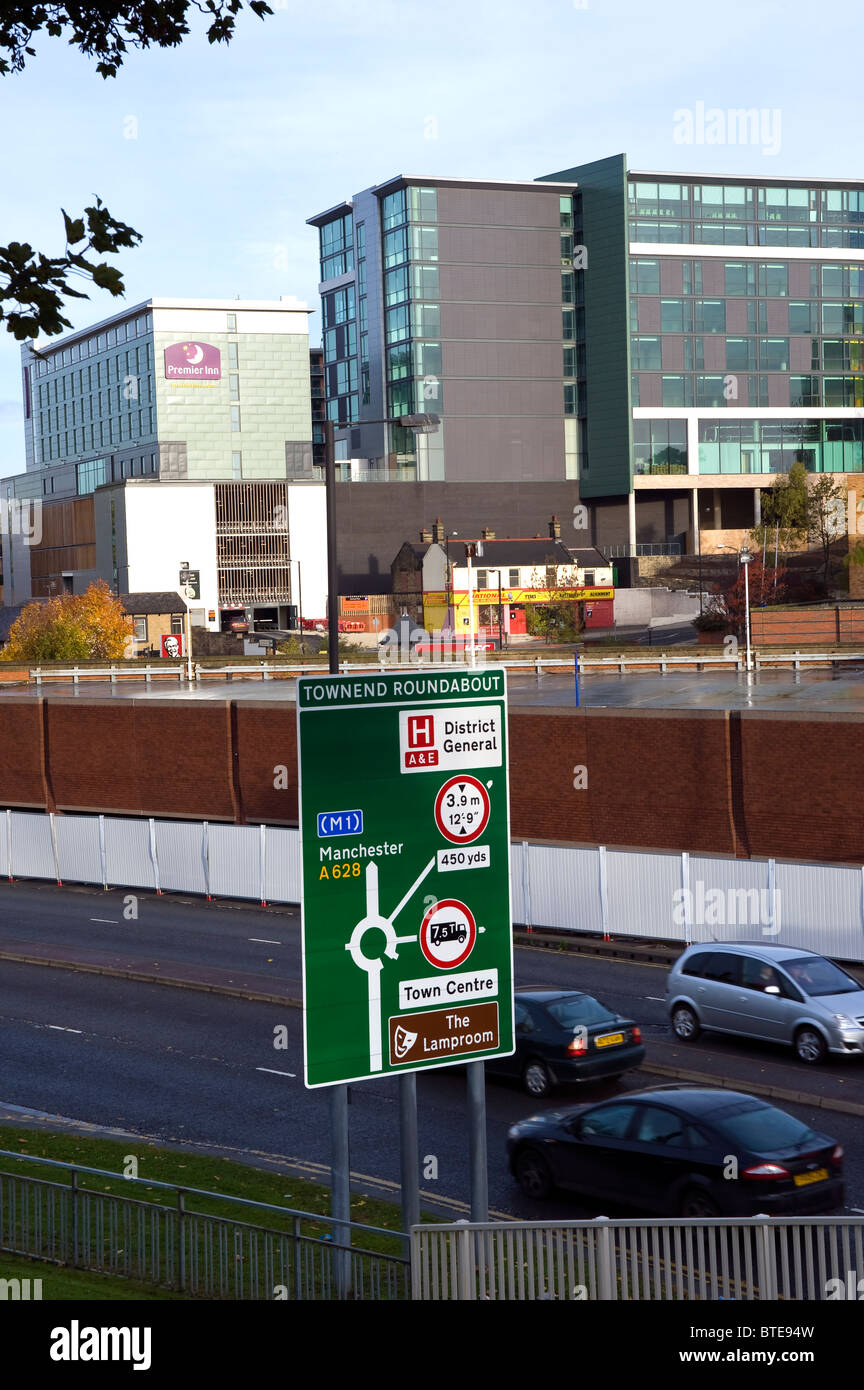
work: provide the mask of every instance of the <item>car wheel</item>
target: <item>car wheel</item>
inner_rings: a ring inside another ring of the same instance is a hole
[[[799,1060],[811,1065],[822,1063],[825,1059],[828,1050],[824,1039],[818,1031],[810,1026],[798,1030],[795,1036],[795,1050]]]
[[[535,1200],[543,1200],[550,1195],[554,1186],[554,1182],[551,1170],[547,1162],[536,1150],[526,1149],[517,1158],[515,1168],[516,1178],[524,1195]]]
[[[542,1098],[549,1094],[552,1088],[552,1079],[547,1068],[542,1061],[535,1059],[528,1062],[523,1071],[523,1085],[528,1094],[535,1098]]]
[[[698,1037],[701,1030],[698,1018],[695,1013],[689,1006],[681,1004],[676,1006],[672,1012],[671,1019],[672,1029],[677,1038],[683,1041],[693,1041]]]
[[[686,1218],[717,1217],[720,1213],[720,1209],[714,1199],[701,1189],[691,1188],[684,1193],[679,1204],[679,1214]]]

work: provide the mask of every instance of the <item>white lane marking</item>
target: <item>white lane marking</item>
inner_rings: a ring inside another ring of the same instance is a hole
[[[119,919],[104,919],[92,917],[93,918],[88,919],[92,922],[112,924],[117,924],[119,921]]]
[[[273,1074],[294,1078],[296,1079],[296,1074],[286,1072],[268,1068],[260,1067],[256,1067],[256,1070]]]
[[[644,996],[645,1000],[656,1002],[665,1002],[664,997],[650,996]]]
[[[854,1207],[850,1207],[849,1210],[855,1213],[864,1214],[864,1209]]]
[[[84,1030],[75,1029],[57,1025],[47,1025],[48,1028],[58,1031],[63,1031],[76,1034],[82,1034]]]
[[[282,945],[281,941],[267,939],[253,938],[249,938],[248,941],[263,944],[271,944]]]

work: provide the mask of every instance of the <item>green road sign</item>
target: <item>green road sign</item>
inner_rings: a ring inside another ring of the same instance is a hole
[[[372,671],[369,676],[306,676],[297,680],[302,865],[305,1085],[314,1087],[513,1053],[512,943],[509,872],[509,816],[505,671],[453,667],[434,670]]]

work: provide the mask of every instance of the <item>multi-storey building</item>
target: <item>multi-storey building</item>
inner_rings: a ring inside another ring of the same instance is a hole
[[[844,180],[630,172],[622,154],[522,183],[399,177],[367,190],[309,220],[319,229],[327,407],[345,476],[343,568],[372,571],[396,531],[410,535],[441,513],[464,535],[488,518],[501,532],[531,534],[546,510],[586,525],[566,539],[624,555],[646,542],[703,551],[738,540],[759,520],[761,491],[798,458],[810,472],[864,472],[864,183]],[[437,433],[416,435],[399,423],[407,415],[429,411],[441,416]],[[367,481],[412,483],[389,489],[385,504]]]
[[[576,185],[576,238],[585,247],[584,332],[586,446],[579,477],[582,497],[601,500],[627,494],[630,504],[629,542],[656,542],[676,537],[689,548],[707,550],[739,538],[760,519],[761,490],[799,459],[810,472],[861,473],[864,459],[864,183],[832,179],[744,177],[628,172],[624,155],[548,176],[555,183],[571,178]]]
[[[302,514],[305,533],[296,544],[323,543],[323,491],[314,474],[307,308],[296,301],[212,301],[153,299],[59,340],[22,346],[27,472],[1,485],[8,499],[42,499],[42,535],[36,543],[5,546],[6,589],[12,603],[66,589],[78,591],[98,575],[118,592],[164,590],[176,585],[181,561],[201,571],[201,599],[194,620],[216,629],[244,607],[252,618],[285,627],[304,577],[315,617],[324,612],[315,562],[310,552],[308,576],[301,576],[290,534],[292,515]]]
[[[573,189],[540,183],[397,177],[309,220],[319,229],[326,399],[344,481],[338,492],[340,559],[347,589],[385,583],[396,537],[416,533],[441,513],[455,529],[474,535],[482,519],[503,533],[532,534],[551,513],[568,517],[578,500],[578,452],[576,301],[579,289],[572,263]],[[435,432],[418,433],[401,423],[407,415],[438,415]]]

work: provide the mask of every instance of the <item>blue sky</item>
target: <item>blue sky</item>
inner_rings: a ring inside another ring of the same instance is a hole
[[[144,233],[142,246],[119,257],[130,304],[154,295],[262,298],[296,295],[317,309],[317,238],[304,219],[356,191],[398,173],[530,178],[624,150],[635,169],[860,177],[862,13],[838,0],[812,4],[733,0],[706,9],[686,0],[659,0],[654,6],[629,0],[473,0],[336,0],[312,6],[302,0],[269,0],[275,13],[264,21],[244,15],[231,46],[212,48],[196,15],[191,36],[175,51],[132,54],[116,79],[103,82],[92,63],[62,41],[41,37],[27,73],[0,80],[0,126],[7,135],[0,241],[25,240],[52,255],[62,248],[60,206],[77,213],[98,192],[113,214]],[[675,113],[701,104],[710,109],[756,108],[779,113],[779,147],[677,143]],[[0,477],[23,469],[19,348],[6,332],[0,334]],[[121,303],[94,289],[90,301],[73,301],[67,315],[76,328],[117,310]],[[320,339],[320,316],[310,319],[311,342]]]

